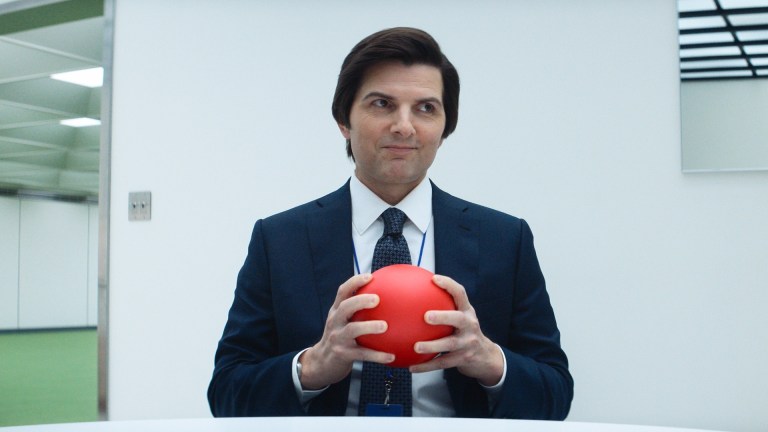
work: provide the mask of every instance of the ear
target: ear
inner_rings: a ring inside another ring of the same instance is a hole
[[[339,130],[340,130],[345,139],[349,140],[350,138],[350,131],[348,127],[340,123],[338,123]]]

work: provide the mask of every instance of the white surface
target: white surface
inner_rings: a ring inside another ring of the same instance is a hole
[[[98,255],[99,209],[97,204],[88,204],[88,239],[87,284],[87,322],[88,326],[97,326],[98,322]]]
[[[768,108],[768,81],[763,79],[747,80],[696,81],[683,83],[681,89],[682,132],[683,154],[683,169],[692,171],[703,170],[768,170]]]
[[[481,419],[447,418],[379,418],[375,419],[363,417],[266,417],[260,418],[186,419],[175,420],[123,421],[63,424],[0,428],[4,432],[165,432],[174,431],[197,432],[249,432],[257,430],[289,432],[330,432],[360,430],[368,432],[421,432],[429,430],[438,430],[442,432],[464,432],[472,430],[487,432],[655,432],[697,432],[693,429],[612,424]]]
[[[88,207],[82,204],[40,200],[21,200],[21,221],[19,254],[20,258],[19,275],[19,328],[71,327],[85,326],[87,322],[88,222]]]
[[[8,330],[96,325],[96,253],[98,222],[96,205],[15,197],[0,197],[0,330]]]
[[[19,201],[14,197],[0,197],[0,330],[18,328],[18,263],[19,227]]]
[[[763,373],[768,355],[768,265],[768,173],[681,175],[678,63],[675,1],[664,0],[432,1],[353,2],[296,0],[281,2],[189,2],[182,7],[172,0],[117,0],[113,141],[109,414],[115,420],[209,416],[205,393],[213,366],[213,359],[254,221],[337,188],[351,172],[342,140],[329,111],[340,63],[354,43],[371,32],[391,25],[415,25],[433,33],[458,68],[463,82],[458,131],[443,144],[431,174],[436,183],[453,194],[526,218],[530,222],[575,379],[575,399],[569,420],[678,426],[761,432],[768,423],[768,374]],[[129,223],[124,209],[128,191],[153,191],[153,221]]]

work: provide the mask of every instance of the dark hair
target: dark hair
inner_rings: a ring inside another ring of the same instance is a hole
[[[460,85],[458,73],[455,68],[442,52],[438,44],[428,33],[415,28],[399,27],[379,31],[365,38],[354,47],[343,61],[332,104],[333,117],[339,123],[349,128],[351,108],[364,75],[369,68],[382,62],[395,60],[409,66],[415,64],[424,64],[437,67],[441,72],[443,84],[443,102],[446,118],[445,126],[442,137],[446,138],[455,130],[457,123]],[[353,157],[351,150],[351,144],[348,139],[346,149],[349,157]]]

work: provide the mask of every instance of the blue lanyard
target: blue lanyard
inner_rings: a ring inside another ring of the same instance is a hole
[[[419,267],[422,260],[423,253],[425,242],[427,231],[425,231],[422,237],[422,239],[417,265]],[[353,251],[353,256],[356,270],[357,274],[361,274],[355,246],[354,239],[352,243]]]

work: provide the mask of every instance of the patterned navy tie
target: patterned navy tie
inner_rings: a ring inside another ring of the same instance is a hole
[[[389,403],[403,405],[403,416],[412,416],[412,403],[411,374],[407,368],[394,368],[371,362],[364,362],[362,374],[358,415],[365,415],[366,406],[370,403],[377,404],[384,404],[386,395],[385,385],[388,374],[392,384]],[[381,216],[385,225],[383,234],[375,246],[372,264],[372,272],[389,265],[396,264],[411,264],[411,257],[406,240],[402,234],[403,226],[407,215],[400,210],[393,207],[383,212]]]

